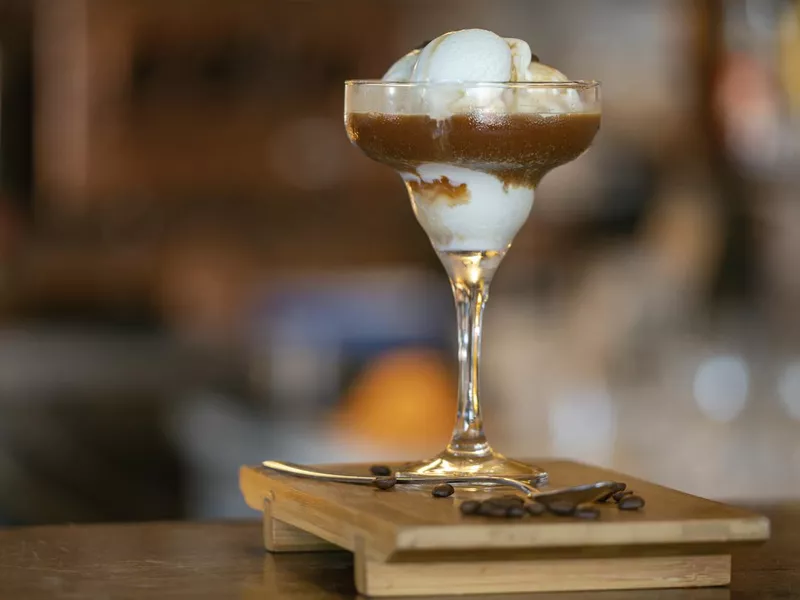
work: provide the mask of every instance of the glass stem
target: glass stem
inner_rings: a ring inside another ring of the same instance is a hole
[[[484,434],[479,392],[479,378],[482,320],[492,276],[502,257],[501,253],[440,253],[441,258],[449,274],[455,301],[458,325],[458,350],[459,376],[457,418],[452,437],[447,449],[448,453],[457,456],[479,458],[494,454]]]

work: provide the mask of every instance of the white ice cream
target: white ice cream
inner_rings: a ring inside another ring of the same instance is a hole
[[[575,91],[530,87],[508,88],[466,85],[472,83],[543,82],[561,82],[569,80],[564,74],[549,66],[533,61],[530,47],[525,41],[513,38],[503,38],[492,32],[479,29],[470,29],[447,33],[431,41],[421,51],[415,50],[402,57],[384,74],[383,81],[443,84],[431,86],[415,96],[421,105],[411,107],[398,102],[398,110],[405,113],[425,114],[440,121],[456,114],[474,111],[547,113],[580,111],[580,101]],[[491,174],[444,164],[424,164],[417,169],[417,174],[401,174],[407,183],[417,181],[431,184],[446,178],[454,187],[465,183],[469,192],[468,197],[455,201],[446,194],[436,197],[435,186],[429,186],[420,193],[409,187],[416,216],[438,251],[504,250],[510,245],[517,232],[526,221],[533,204],[534,189],[508,186]]]
[[[415,193],[410,189],[415,214],[437,250],[447,251],[502,250],[507,248],[520,228],[527,219],[532,207],[534,196],[533,189],[521,187],[504,187],[503,182],[493,175],[465,168],[442,164],[424,164],[417,168],[418,176],[403,172],[402,177],[406,182],[421,181],[431,183],[446,177],[450,184],[456,186],[466,184],[470,196],[462,202],[454,201],[445,194],[438,196],[427,193]]]
[[[421,50],[415,50],[401,57],[383,76],[383,81],[406,82],[449,83],[566,82],[569,78],[554,68],[532,60],[532,52],[527,42],[514,38],[503,38],[490,31],[478,29],[468,29],[443,34],[429,43]],[[402,110],[427,114],[438,119],[477,109],[498,112],[573,112],[580,109],[580,102],[575,90],[553,90],[529,88],[504,90],[487,86],[482,88],[460,89],[458,85],[426,89],[420,106],[410,108],[404,105]]]
[[[490,31],[478,29],[469,29],[444,34],[431,41],[422,51],[413,70],[410,80],[417,82],[442,82],[446,81],[467,82],[506,82],[510,80],[512,68],[512,55],[509,45],[504,39]]]
[[[395,62],[383,76],[382,81],[410,81],[415,65],[422,50],[415,49],[405,55]]]

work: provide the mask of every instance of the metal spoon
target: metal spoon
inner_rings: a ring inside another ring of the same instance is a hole
[[[565,500],[578,504],[592,501],[614,489],[615,481],[602,481],[552,490],[543,491],[529,484],[513,478],[493,475],[470,476],[420,476],[397,471],[394,476],[398,484],[419,484],[448,483],[452,485],[473,485],[488,484],[512,487],[522,492],[527,496],[545,504],[554,500]],[[261,464],[267,469],[289,475],[329,482],[365,485],[372,485],[383,477],[340,474],[311,469],[296,464],[277,461],[265,461]]]

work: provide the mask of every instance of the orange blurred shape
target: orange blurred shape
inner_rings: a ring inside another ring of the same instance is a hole
[[[406,349],[387,353],[368,365],[349,390],[339,411],[334,417],[333,424],[341,433],[348,434],[375,445],[389,447],[402,445],[405,450],[426,449],[443,445],[449,438],[454,423],[456,387],[451,371],[437,352],[426,349]]]

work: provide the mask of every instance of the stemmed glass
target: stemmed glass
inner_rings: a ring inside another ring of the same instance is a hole
[[[484,432],[479,391],[480,352],[482,320],[491,280],[532,207],[535,187],[547,172],[574,159],[588,149],[600,125],[600,86],[598,82],[518,83],[403,83],[362,80],[345,82],[345,122],[349,139],[370,158],[394,168],[405,182],[416,217],[428,235],[449,276],[457,308],[459,381],[457,417],[451,440],[443,452],[432,459],[409,465],[402,470],[420,475],[443,476],[501,475],[529,480],[543,479],[547,474],[538,467],[504,457],[489,445]]]

